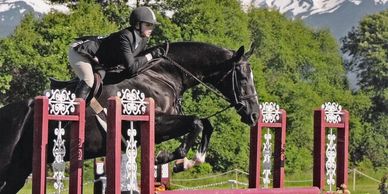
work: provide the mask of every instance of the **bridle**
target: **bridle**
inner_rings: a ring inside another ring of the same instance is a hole
[[[242,93],[240,89],[242,88],[240,84],[239,83],[239,79],[236,72],[237,67],[240,67],[241,69],[242,64],[238,63],[234,63],[233,67],[216,83],[219,84],[225,80],[229,75],[231,75],[232,83],[232,87],[234,103],[230,103],[233,105],[237,105],[242,104],[242,100],[246,100],[252,98],[256,98],[258,94],[242,95],[241,96]],[[239,93],[240,95],[238,95]]]

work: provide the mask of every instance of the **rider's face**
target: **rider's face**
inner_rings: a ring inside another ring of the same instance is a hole
[[[140,27],[141,31],[141,36],[144,37],[150,37],[154,28],[155,28],[155,25],[151,23],[143,22],[141,22],[141,29]]]

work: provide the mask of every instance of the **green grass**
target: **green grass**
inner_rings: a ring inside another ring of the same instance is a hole
[[[26,184],[21,191],[18,192],[18,194],[31,194],[32,192],[32,188],[31,179],[29,179]],[[89,182],[84,182],[84,186],[83,191],[84,194],[93,194],[93,184]],[[53,186],[53,182],[52,181],[48,181],[46,187],[47,194],[54,194],[55,192],[55,190]],[[65,181],[65,191],[61,192],[62,193],[68,193],[68,181]]]
[[[353,190],[353,175],[349,173],[348,184],[348,188],[352,194],[379,194],[378,187],[378,183],[374,181],[358,175],[357,174],[356,179],[355,190]],[[212,183],[224,182],[232,179],[236,179],[236,174],[229,174],[229,175],[208,179],[204,180],[188,181],[174,181],[174,179],[180,179],[187,178],[187,175],[177,175],[173,176],[173,183],[177,185],[183,185],[189,187],[194,187],[200,185],[208,185]],[[312,187],[312,172],[305,172],[307,173],[300,174],[286,175],[285,186],[286,188],[295,187]],[[231,184],[220,185],[222,186],[212,187],[208,187],[208,189],[219,189],[236,188],[236,186]],[[365,174],[367,174],[378,179],[379,179],[383,176],[383,172],[378,173],[372,171]],[[248,176],[240,174],[237,177],[237,181],[247,183],[248,181]],[[238,188],[246,188],[246,186],[242,185],[238,185]],[[173,186],[173,189],[178,189],[181,187]],[[326,185],[326,190],[330,189]],[[296,181],[302,181],[300,182],[294,182]],[[262,187],[263,185],[262,181],[261,183]]]
[[[247,183],[248,179],[247,175],[242,174],[238,174],[232,173],[212,178],[200,180],[183,181],[179,181],[179,179],[188,179],[204,177],[218,175],[220,174],[199,175],[198,176],[188,173],[179,173],[177,174],[173,174],[172,181],[172,189],[179,189],[180,187],[176,185],[183,185],[187,187],[195,187],[203,185],[208,185],[216,183],[225,182],[236,179],[240,182]],[[355,190],[353,190],[353,175],[349,173],[348,188],[352,194],[379,194],[378,187],[378,183],[376,182],[361,176],[356,176],[356,181]],[[285,186],[288,187],[311,187],[312,183],[312,173],[308,172],[302,174],[286,175]],[[247,188],[243,185],[237,185],[237,188],[235,184],[228,183],[219,185],[207,187],[204,189],[218,189]],[[84,191],[85,194],[93,194],[93,185],[90,180],[85,180]],[[18,194],[31,194],[31,181],[28,181],[24,188]],[[378,173],[374,173],[372,172],[364,173],[369,175],[378,179],[382,178],[383,172]],[[53,182],[49,181],[47,184],[47,193],[54,193]],[[311,181],[296,182],[292,182],[296,180],[309,180]],[[68,188],[68,183],[65,181],[65,188]],[[66,191],[62,193],[69,193]],[[327,185],[325,189],[328,189]]]

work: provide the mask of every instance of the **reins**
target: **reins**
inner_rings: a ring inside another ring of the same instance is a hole
[[[218,96],[222,98],[227,101],[229,100],[221,94],[219,92],[212,88],[207,84],[201,80],[196,76],[183,67],[179,64],[167,56],[163,56],[163,58],[169,61],[175,66],[177,67],[185,73],[196,80],[197,81],[203,85],[208,89],[210,90]]]
[[[224,96],[207,84],[200,79],[192,73],[175,61],[169,57],[167,56],[169,49],[169,44],[167,41],[166,44],[165,55],[158,59],[152,60],[147,63],[149,64],[154,61],[159,61],[164,59],[169,61],[172,64],[178,68],[183,72],[193,78],[216,95],[222,98],[228,102],[229,104],[228,106],[210,115],[203,118],[203,119],[207,119],[215,116],[227,110],[240,102],[236,93],[236,86],[234,85],[238,84],[234,82],[238,81],[235,78],[236,74],[235,69],[235,65],[216,83],[218,83],[222,82],[228,75],[232,73],[232,87],[234,95],[234,103],[229,102],[229,99]],[[140,74],[155,66],[158,63],[154,63],[151,65],[149,65],[139,70],[138,74]],[[251,96],[250,97],[244,96],[244,99],[252,97]],[[237,110],[237,112],[241,110],[242,106]],[[251,95],[254,96],[256,95]]]
[[[206,119],[207,119],[217,115],[221,113],[234,106],[238,101],[237,96],[235,93],[234,79],[232,82],[233,82],[233,90],[235,99],[235,103],[230,103],[229,100],[217,91],[201,80],[196,76],[178,63],[169,57],[167,55],[169,49],[169,45],[170,44],[166,43],[166,52],[164,56],[161,58],[163,58],[169,61],[175,66],[177,67],[186,74],[193,78],[197,81],[215,94],[219,97],[223,98],[225,100],[229,103],[229,106],[226,107],[221,110],[214,113],[206,117],[203,118]],[[231,73],[235,74],[234,65],[222,78],[219,83],[221,82]],[[237,110],[238,112],[241,108],[238,110]]]
[[[179,64],[170,58],[166,56],[162,57],[164,58],[172,63],[173,65],[177,67],[185,73],[190,76],[203,85],[208,89],[218,96],[222,98],[231,104],[223,109],[212,114],[201,119],[207,119],[217,115],[221,113],[234,106],[234,104],[230,103],[229,100],[217,91],[212,88],[207,84],[201,80],[196,76],[183,67]]]

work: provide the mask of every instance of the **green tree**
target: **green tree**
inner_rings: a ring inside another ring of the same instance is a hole
[[[158,11],[163,12],[157,8],[161,6],[153,6],[153,11],[154,9],[156,14],[157,20],[160,24],[155,29],[153,32],[152,37],[149,42],[149,45],[157,45],[166,42],[171,42],[181,40],[180,32],[180,28],[175,24],[167,17],[164,15],[159,13]],[[103,6],[103,10],[106,17],[111,21],[118,25],[120,29],[125,28],[129,26],[129,19],[131,11],[130,7],[127,6],[125,1],[120,0],[118,1],[111,1],[107,3],[107,4]]]
[[[350,56],[346,66],[349,71],[353,71],[358,74],[360,90],[356,93],[364,93],[368,95],[373,105],[369,109],[363,110],[363,122],[370,123],[367,131],[365,131],[364,138],[361,144],[360,153],[371,160],[375,166],[383,166],[388,164],[388,145],[387,124],[388,116],[387,114],[388,106],[388,23],[388,9],[379,13],[367,16],[360,21],[358,26],[354,27],[342,40],[342,51]]]
[[[4,39],[0,40],[0,66],[2,67],[0,71],[0,89],[2,93],[0,96],[0,103],[7,103],[24,99],[38,95],[48,86],[48,77],[54,77],[58,79],[70,79],[71,73],[68,68],[67,55],[68,45],[77,37],[88,35],[104,35],[117,29],[116,26],[107,20],[102,11],[100,5],[81,2],[74,6],[70,15],[56,12],[50,13],[41,19],[36,18],[31,14],[25,17],[12,35]]]
[[[358,72],[359,84],[362,90],[370,93],[374,104],[373,112],[386,114],[388,107],[388,59],[387,61],[388,55],[388,10],[376,14],[367,16],[342,39],[343,44],[342,48],[343,52],[349,54],[351,58],[347,64],[348,70],[354,70]]]
[[[186,41],[199,41],[206,42],[229,48],[237,49],[240,45],[248,45],[250,33],[247,27],[248,23],[247,15],[241,10],[240,2],[236,0],[196,0],[192,1],[188,0],[167,0],[162,8],[174,11],[172,18],[172,21],[181,28],[181,37]]]
[[[174,11],[171,21],[179,30],[173,30],[172,34],[179,34],[180,39],[186,41],[198,41],[205,42],[232,49],[236,49],[242,45],[248,45],[250,41],[250,33],[248,27],[248,16],[241,10],[239,1],[213,0],[207,1],[203,0],[187,1],[168,0],[159,4],[159,9],[171,10]],[[211,118],[212,123],[215,129],[211,141],[211,145],[209,149],[207,160],[213,166],[215,171],[237,168],[243,168],[247,169],[249,151],[248,142],[249,128],[240,122],[240,118],[234,110],[229,110]],[[184,109],[187,114],[193,114],[202,117],[206,117],[220,110],[229,104],[205,88],[200,86],[184,94]]]
[[[346,77],[338,45],[333,37],[328,30],[314,30],[308,27],[299,20],[291,21],[286,18],[278,12],[264,9],[251,9],[249,12],[249,24],[253,40],[257,43],[258,47],[256,51],[257,62],[254,74],[256,79],[260,79],[259,86],[259,94],[262,101],[273,101],[278,103],[281,107],[287,111],[287,146],[286,151],[287,163],[286,167],[288,172],[296,172],[311,169],[312,165],[313,137],[313,110],[320,107],[324,102],[333,101],[337,102],[350,111],[356,123],[352,122],[353,127],[351,131],[352,134],[360,134],[364,126],[359,123],[359,114],[353,110],[362,110],[369,106],[368,101],[361,93],[359,96],[354,96],[348,88]],[[360,136],[355,136],[351,135],[351,138],[356,137],[359,143]],[[358,101],[362,103],[359,104],[353,104]],[[355,150],[351,150],[352,154]]]

